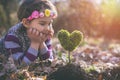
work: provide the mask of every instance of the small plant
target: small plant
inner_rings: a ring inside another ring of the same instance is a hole
[[[89,73],[92,71],[96,71],[97,68],[93,65],[92,65],[85,69],[86,72]]]
[[[79,45],[83,38],[83,36],[82,32],[81,32],[77,30],[73,31],[71,34],[66,30],[63,29],[59,31],[58,34],[58,38],[63,48],[68,51],[68,55],[69,63],[71,63],[70,56],[70,52],[71,52],[75,49],[77,49],[75,48]]]

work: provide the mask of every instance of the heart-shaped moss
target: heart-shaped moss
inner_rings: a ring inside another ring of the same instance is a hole
[[[59,31],[58,34],[58,38],[62,46],[65,50],[72,51],[79,45],[82,40],[83,36],[83,35],[80,31],[76,30],[71,33],[71,35],[67,30],[63,30],[63,29]]]

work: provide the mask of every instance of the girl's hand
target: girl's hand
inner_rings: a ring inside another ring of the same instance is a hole
[[[45,29],[41,32],[46,35],[46,39],[52,38],[54,34],[54,30],[52,29]]]
[[[48,33],[48,38],[52,38],[54,34],[54,30],[49,30]]]
[[[47,35],[41,32],[40,33],[39,38],[40,36],[39,44],[41,44],[47,40]]]
[[[40,49],[42,49],[46,47],[45,42],[46,40],[51,38],[53,36],[54,32],[54,31],[46,29],[45,28],[42,32],[42,36],[43,34],[42,38],[44,42],[41,42],[39,48]]]
[[[31,42],[39,43],[40,38],[39,40],[40,36],[40,35],[39,31],[33,28],[29,28],[27,31],[28,37],[30,38]]]
[[[37,29],[30,28],[27,30],[27,34],[31,41],[31,45],[30,46],[35,49],[38,50],[39,48],[39,31],[35,30]]]

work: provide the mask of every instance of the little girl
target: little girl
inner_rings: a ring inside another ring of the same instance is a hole
[[[7,54],[12,57],[15,62],[17,61],[19,64],[24,63],[28,65],[35,60],[36,60],[37,57],[39,57],[43,60],[50,58],[51,59],[53,58],[52,55],[51,41],[51,37],[53,36],[54,31],[52,27],[53,17],[54,19],[57,15],[57,14],[56,10],[54,6],[50,1],[46,0],[24,0],[24,1],[21,5],[18,11],[18,15],[17,13],[18,18],[20,21],[21,22],[17,24],[9,29],[7,33],[1,40],[1,41],[3,45],[1,50],[0,48],[0,52],[6,54]]]

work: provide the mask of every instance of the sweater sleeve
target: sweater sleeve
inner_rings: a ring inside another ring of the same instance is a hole
[[[53,59],[53,55],[52,50],[51,40],[49,39],[48,38],[45,42],[46,47],[40,50],[40,55],[42,60],[44,60],[50,58],[48,59]]]
[[[27,65],[34,61],[37,57],[38,55],[38,51],[33,48],[29,47],[27,51],[24,53],[21,46],[20,47],[20,42],[18,38],[14,35],[12,34],[8,34],[5,38],[5,49],[8,50],[9,54],[12,55],[13,59],[17,61],[20,60],[27,64]]]

